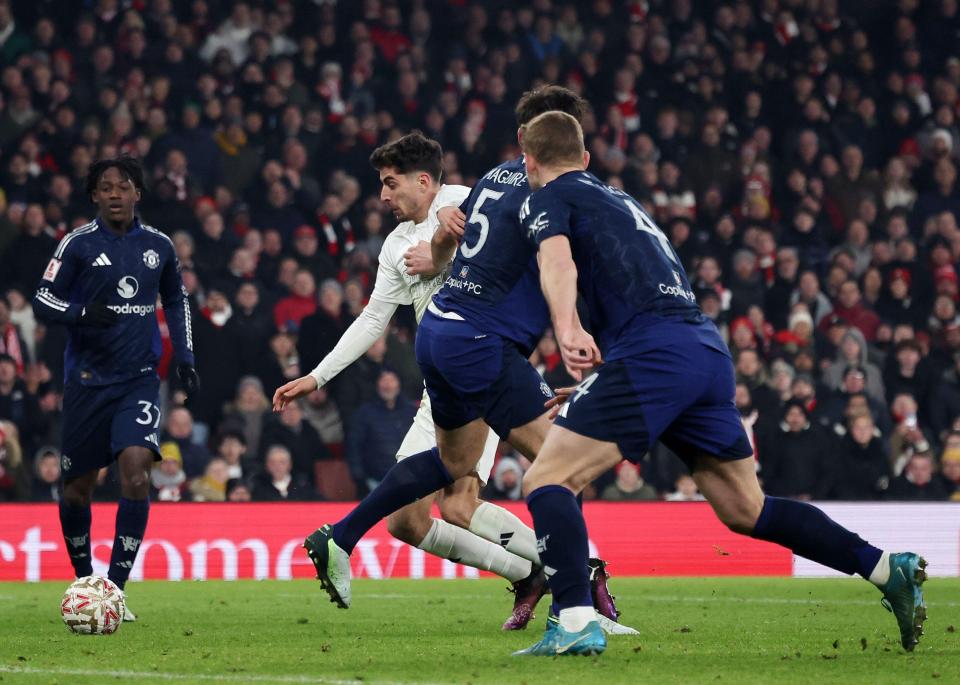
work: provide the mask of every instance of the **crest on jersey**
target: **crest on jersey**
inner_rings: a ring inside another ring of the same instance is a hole
[[[674,274],[675,281],[678,286],[682,286],[682,280],[678,272],[677,271],[673,271],[673,276]]]
[[[61,467],[62,471],[69,471],[72,465],[71,459],[65,454],[61,456]]]
[[[466,278],[468,274],[469,270],[469,266],[463,266],[461,270],[460,269],[459,277],[462,278]]]
[[[159,256],[157,252],[151,249],[150,249],[143,253],[143,261],[146,266],[151,269],[155,269],[159,267],[160,261]]]
[[[528,236],[532,238],[536,236],[541,231],[549,226],[549,220],[545,211],[539,213],[528,225]]]
[[[139,288],[138,281],[132,276],[127,275],[122,277],[119,281],[116,291],[120,296],[126,299],[132,299],[137,293]]]

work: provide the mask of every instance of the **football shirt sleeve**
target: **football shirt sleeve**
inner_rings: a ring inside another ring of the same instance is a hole
[[[68,234],[62,239],[47,266],[33,298],[34,309],[38,317],[46,321],[67,324],[72,324],[78,321],[83,311],[83,303],[70,303],[68,297],[81,267],[74,234]]]
[[[555,191],[548,186],[531,194],[521,206],[519,217],[522,230],[526,239],[537,247],[545,240],[558,235],[566,235],[569,239],[571,232],[571,206],[561,198],[560,191]]]
[[[189,299],[180,274],[180,265],[171,242],[161,273],[159,291],[177,362],[195,365],[192,335],[192,323]]]
[[[401,246],[398,241],[388,236],[381,249],[378,270],[371,299],[375,298],[379,300],[397,305],[407,305],[412,304],[412,297],[409,287],[404,280],[403,275],[398,270],[398,263],[400,263],[400,255],[396,254]]]

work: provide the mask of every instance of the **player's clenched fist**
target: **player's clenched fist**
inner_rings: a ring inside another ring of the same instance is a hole
[[[404,254],[404,264],[409,275],[432,276],[439,271],[434,264],[430,243],[425,241],[419,241],[416,245],[407,249]]]
[[[292,401],[309,394],[318,388],[317,382],[311,375],[306,375],[285,384],[277,389],[273,397],[273,412],[280,412]]]
[[[458,242],[464,236],[466,215],[456,207],[444,207],[437,210],[437,216],[439,223],[436,235],[445,242],[454,241]]]
[[[580,326],[558,334],[557,340],[565,367],[572,377],[578,381],[582,380],[582,372],[591,370],[596,366],[602,363],[601,353],[592,336]]]

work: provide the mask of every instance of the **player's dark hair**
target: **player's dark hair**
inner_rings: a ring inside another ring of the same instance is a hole
[[[390,167],[396,169],[399,173],[404,174],[416,171],[422,171],[428,173],[435,181],[439,182],[442,174],[442,158],[443,154],[441,146],[438,142],[425,136],[421,131],[415,130],[391,142],[383,145],[375,149],[370,158],[371,165],[378,170]]]
[[[587,102],[574,92],[564,87],[555,85],[548,85],[523,93],[515,108],[515,115],[519,126],[523,126],[539,115],[549,111],[561,111],[574,117],[580,123],[587,109]]]
[[[142,192],[144,188],[144,172],[141,162],[135,158],[127,155],[114,158],[102,159],[92,163],[89,168],[85,183],[87,196],[92,195],[103,174],[110,168],[116,168],[123,178],[132,182],[136,189]]]

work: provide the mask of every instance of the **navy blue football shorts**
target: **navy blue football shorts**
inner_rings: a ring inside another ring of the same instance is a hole
[[[691,467],[694,457],[705,454],[726,460],[733,460],[752,456],[752,450],[734,402],[735,386],[734,367],[727,355],[694,339],[690,339],[605,363],[581,382],[556,419],[556,424],[576,433],[597,440],[616,443],[625,459],[638,463],[658,438]]]
[[[127,382],[104,386],[84,386],[69,380],[64,389],[63,408],[62,455],[61,462],[63,479],[70,479],[109,465],[126,447],[139,446],[152,450],[159,461],[160,406],[159,379],[155,376],[145,376]]]
[[[430,400],[435,425],[446,430],[456,429],[478,418],[483,418],[496,434],[505,440],[512,429],[525,425],[545,413],[544,402],[553,396],[551,389],[514,343],[495,334],[481,331],[468,321],[443,318],[427,310],[417,331],[415,351]]]

